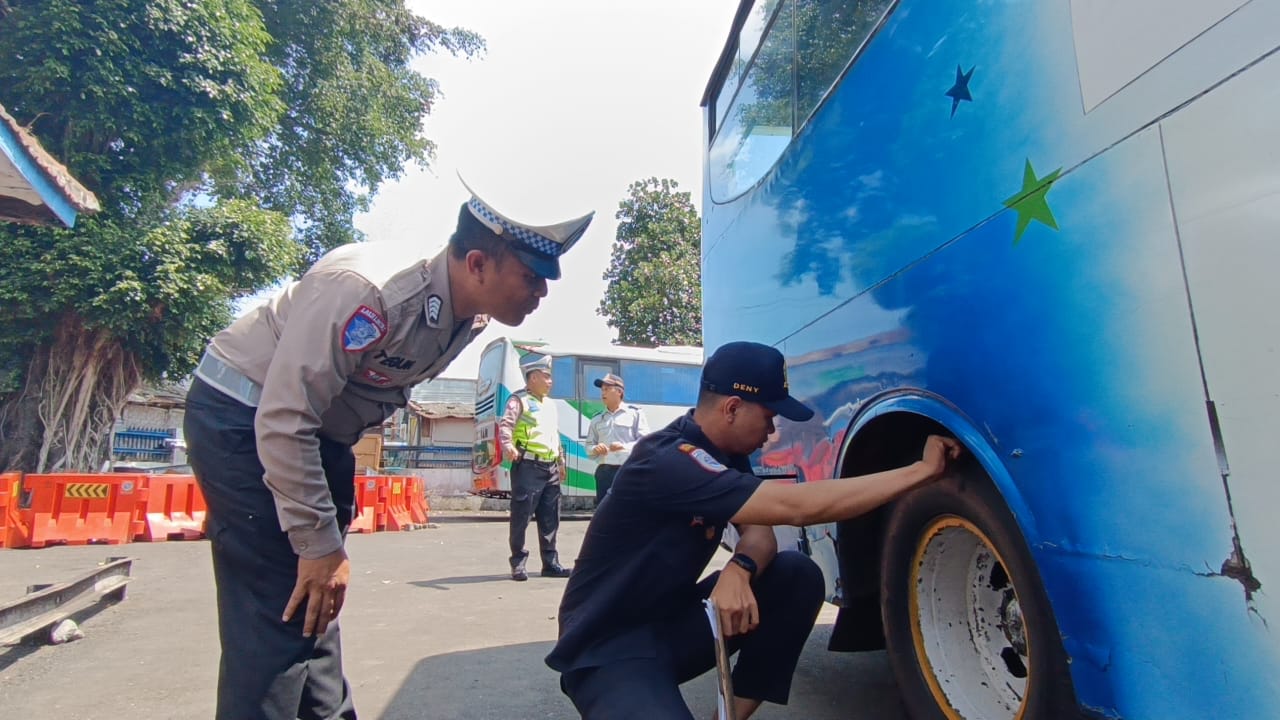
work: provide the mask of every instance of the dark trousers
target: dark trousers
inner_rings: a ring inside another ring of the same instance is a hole
[[[191,464],[208,506],[207,529],[212,551],[221,647],[216,716],[219,720],[319,720],[356,718],[350,691],[342,672],[340,633],[335,621],[321,637],[302,637],[305,604],[296,611],[290,623],[280,621],[296,581],[298,558],[279,525],[273,497],[263,480],[264,472],[257,455],[253,422],[255,411],[195,378],[187,398],[184,428]],[[354,458],[348,446],[321,439],[321,461],[336,506],[339,526],[344,533],[351,520],[354,495]]]
[[[703,606],[698,602],[672,617],[655,625],[660,646],[659,657],[624,659],[599,667],[578,669],[562,675],[561,686],[585,720],[690,720],[694,718],[679,692],[679,685],[715,668],[714,642]],[[728,651],[738,653],[732,674],[735,696],[786,704],[796,664],[822,604],[825,588],[821,572],[812,560],[797,551],[781,552],[752,585],[760,612],[760,624],[753,632],[728,639]],[[715,573],[698,584],[699,598],[708,598],[720,573]],[[706,698],[708,707],[714,707],[714,698]]]
[[[612,484],[615,477],[621,466],[617,465],[613,465],[599,464],[595,471],[597,505],[603,500]]]
[[[561,490],[555,464],[524,460],[516,463],[512,470],[512,494],[510,504],[510,562],[512,569],[523,568],[529,553],[525,549],[525,537],[530,518],[536,517],[540,553],[543,570],[559,565],[556,540],[560,519],[560,500]]]

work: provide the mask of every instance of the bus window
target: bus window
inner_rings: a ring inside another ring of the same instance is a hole
[[[716,100],[717,118],[717,127],[723,123],[727,111],[731,104],[734,94],[739,86],[745,69],[749,66],[752,56],[760,46],[760,42],[772,13],[777,7],[776,2],[764,3],[750,14],[737,36],[737,46],[734,60],[731,65],[725,79],[720,93]]]
[[[867,38],[882,21],[895,0],[850,0],[834,3],[823,0],[796,0],[797,118],[801,125],[814,111],[829,88],[833,85]]]
[[[701,368],[697,366],[681,365],[668,365],[650,362],[623,360],[621,376],[626,384],[625,398],[629,402],[647,404],[681,405],[691,407],[696,401],[698,391]]]
[[[793,61],[794,57],[793,0],[785,0],[780,5],[738,92],[725,115],[723,126],[718,129],[710,150],[709,166],[712,198],[718,202],[732,199],[756,183],[774,164],[788,145],[793,132]],[[772,4],[764,3],[754,11],[767,17]],[[720,94],[732,93],[730,82],[726,82]]]
[[[552,374],[553,382],[549,397],[564,399],[571,399],[575,397],[574,391],[575,361],[574,357],[554,357],[552,363]]]
[[[578,390],[580,399],[599,399],[600,390],[594,386],[594,381],[601,378],[610,373],[618,373],[617,363],[601,360],[583,360],[580,364],[580,371],[578,379],[579,386]]]
[[[595,405],[584,402],[580,408],[579,419],[579,438],[585,438],[592,419],[599,411],[591,408],[600,408],[601,399],[600,390],[594,386],[595,379],[603,378],[606,374],[618,372],[618,366],[616,361],[597,360],[584,360],[579,363],[579,373],[577,378],[579,398],[584,401],[594,401]]]

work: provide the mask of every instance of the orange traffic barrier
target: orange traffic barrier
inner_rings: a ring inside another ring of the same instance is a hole
[[[409,507],[407,488],[409,478],[401,476],[393,476],[385,478],[386,484],[386,529],[390,531],[408,530],[416,528]]]
[[[27,547],[40,548],[50,544],[125,543],[143,531],[145,523],[139,516],[138,507],[146,501],[146,476],[130,474],[50,474],[46,475],[24,475],[22,483],[23,493],[18,512],[20,542]]]
[[[0,548],[17,546],[16,544],[25,534],[18,530],[19,522],[17,510],[21,495],[21,473],[12,472],[0,474]]]
[[[382,499],[383,476],[356,475],[354,479],[355,487],[355,501],[354,516],[349,529],[349,533],[372,533],[385,529],[385,503]]]
[[[133,539],[139,541],[163,542],[169,540],[181,540],[198,539],[204,537],[207,506],[194,476],[188,475],[151,475],[146,478],[147,490],[146,501],[143,507],[143,529]]]
[[[426,525],[429,521],[430,509],[425,490],[425,483],[421,477],[409,477],[407,495],[412,522],[418,525]]]

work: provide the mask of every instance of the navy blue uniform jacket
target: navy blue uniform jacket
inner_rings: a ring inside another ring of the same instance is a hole
[[[663,620],[701,601],[694,587],[719,545],[725,526],[763,482],[752,474],[747,456],[726,456],[712,444],[692,418],[692,410],[663,429],[642,438],[616,477],[609,494],[596,510],[561,603],[559,615],[559,640],[545,662],[559,672],[602,665],[621,659],[657,656],[657,632]]]

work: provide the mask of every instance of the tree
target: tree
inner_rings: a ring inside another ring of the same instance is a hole
[[[597,313],[607,318],[609,326],[619,329],[619,344],[643,346],[701,344],[700,218],[688,192],[679,192],[675,180],[650,178],[632,184],[616,215],[619,222],[609,268],[603,276],[608,285]]]
[[[144,380],[183,377],[191,371],[208,338],[231,320],[233,300],[262,290],[328,248],[356,238],[352,215],[407,160],[427,161],[432,148],[421,127],[437,87],[408,67],[414,54],[437,47],[471,55],[483,44],[468,31],[446,30],[413,16],[393,0],[307,0],[253,3],[249,0],[7,0],[0,8],[0,56],[16,60],[0,65],[0,100],[102,201],[103,210],[70,230],[0,225],[0,466],[32,472],[95,469],[108,458],[110,429],[128,395]]]

